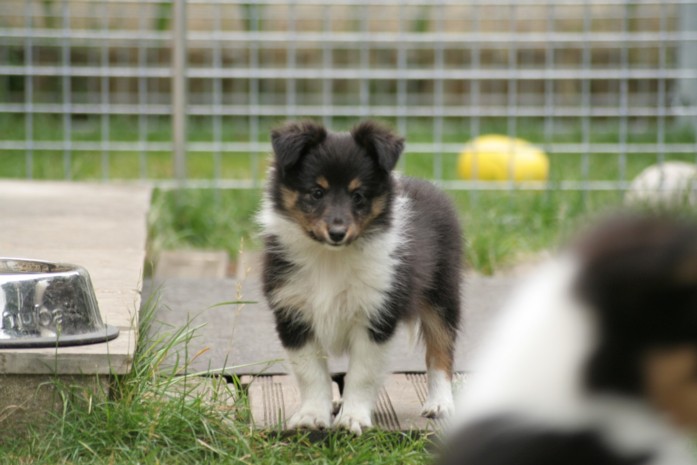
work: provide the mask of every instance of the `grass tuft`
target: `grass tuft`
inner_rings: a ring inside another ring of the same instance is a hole
[[[473,196],[469,193],[455,192],[451,194],[461,215],[465,235],[467,262],[471,269],[484,274],[492,274],[499,271],[504,271],[541,253],[552,252],[570,236],[580,225],[596,215],[611,208],[617,208],[622,203],[622,194],[615,192],[593,192],[586,194],[570,191],[550,191],[541,192],[512,191],[508,192],[483,192]]]
[[[153,299],[144,305],[139,324],[139,340],[131,374],[113,378],[108,392],[93,393],[82,388],[56,381],[55,386],[62,402],[61,411],[48,417],[40,429],[30,430],[22,439],[3,442],[0,447],[0,463],[29,464],[182,464],[202,463],[211,464],[280,464],[299,463],[318,464],[337,463],[348,464],[421,464],[430,462],[429,441],[426,436],[378,431],[372,431],[359,438],[344,432],[328,432],[318,441],[308,433],[279,434],[273,431],[255,430],[249,423],[250,416],[244,392],[237,381],[231,389],[222,376],[211,381],[224,384],[211,391],[223,393],[218,396],[197,391],[195,380],[181,376],[187,362],[171,364],[171,356],[195,336],[196,329],[189,326],[173,329],[171,333],[156,339],[149,338],[158,303]],[[231,407],[226,389],[234,390],[237,400]]]
[[[230,412],[186,386],[191,380],[180,375],[186,364],[167,366],[165,362],[175,350],[193,337],[196,328],[186,327],[178,328],[168,335],[155,340],[147,339],[155,313],[156,302],[147,302],[141,314],[139,331],[140,342],[137,347],[131,374],[112,378],[108,393],[94,393],[56,381],[56,388],[62,400],[63,410],[49,418],[49,425],[28,433],[29,441],[14,443],[0,451],[0,463],[66,463],[70,464],[145,463],[208,463],[251,453],[248,425],[234,421]]]
[[[152,205],[149,216],[148,256],[155,259],[161,250],[181,248],[212,249],[227,251],[231,257],[236,257],[243,243],[252,248],[258,246],[257,229],[254,217],[259,208],[261,196],[261,190],[231,190],[188,189],[181,191],[172,191],[156,190],[153,195]]]

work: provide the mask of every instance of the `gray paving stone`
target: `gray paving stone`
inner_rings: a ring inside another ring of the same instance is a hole
[[[273,316],[265,302],[257,280],[218,279],[214,280],[169,279],[164,281],[146,283],[144,293],[159,292],[161,305],[156,316],[157,323],[153,330],[155,336],[171,333],[185,325],[198,328],[186,347],[180,347],[177,354],[180,366],[183,360],[191,360],[185,370],[189,372],[204,372],[210,370],[220,370],[242,374],[287,374],[288,369],[284,361],[285,355],[275,331]],[[514,277],[488,277],[470,275],[465,278],[463,324],[457,346],[455,370],[467,372],[470,353],[476,346],[490,319],[502,305],[516,280]],[[394,372],[421,372],[425,370],[424,349],[418,341],[413,341],[408,331],[401,327],[396,337],[389,369]],[[344,373],[347,367],[347,358],[330,358],[330,367],[333,373]],[[243,304],[230,303],[241,300],[251,302]]]

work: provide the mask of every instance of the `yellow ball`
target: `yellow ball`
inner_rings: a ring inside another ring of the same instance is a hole
[[[506,181],[511,180],[511,175],[514,181],[541,181],[546,180],[549,172],[549,160],[544,152],[525,140],[501,135],[484,135],[471,140],[458,157],[458,174],[460,178],[493,181]]]

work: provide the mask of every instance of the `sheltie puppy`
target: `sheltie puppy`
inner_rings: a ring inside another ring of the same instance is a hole
[[[477,363],[453,417],[456,425],[440,460],[440,465],[589,465],[680,465],[697,463],[697,450],[688,435],[697,425],[697,225],[670,217],[624,214],[603,222],[579,238],[564,254],[544,266],[522,286],[503,313]]]
[[[404,147],[404,140],[380,124],[367,120],[345,133],[329,131],[313,122],[292,122],[272,131],[273,160],[259,218],[265,243],[263,274],[264,293],[275,316],[277,330],[301,393],[301,405],[288,422],[289,427],[325,428],[331,426],[347,429],[357,434],[372,426],[371,413],[386,372],[390,345],[399,323],[418,323],[420,335],[425,343],[429,393],[422,415],[434,418],[448,414],[453,409],[452,384],[454,347],[459,323],[462,240],[457,214],[447,197],[430,183],[397,175],[392,172]],[[349,366],[344,382],[341,410],[332,421],[332,391],[327,359],[330,354],[349,354]]]

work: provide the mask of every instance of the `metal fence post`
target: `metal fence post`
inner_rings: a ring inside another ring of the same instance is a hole
[[[680,5],[679,26],[680,32],[685,34],[697,31],[697,4],[694,3]],[[679,65],[682,70],[697,70],[697,55],[694,48],[697,44],[693,41],[689,40],[684,40],[680,42],[679,61]],[[681,79],[679,84],[680,88],[679,94],[683,104],[692,106],[697,104],[697,79]],[[697,125],[697,116],[693,114],[687,122],[693,124]]]
[[[175,177],[180,187],[184,186],[186,179],[187,126],[187,106],[187,0],[174,0],[173,42],[172,99],[173,164]]]

